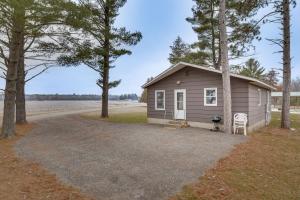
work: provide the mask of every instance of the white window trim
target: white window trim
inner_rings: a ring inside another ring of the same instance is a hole
[[[165,90],[155,90],[155,110],[165,110],[165,97],[166,99],[165,94]],[[157,108],[157,93],[159,92],[163,92],[164,96],[163,103],[164,107],[162,108]]]
[[[267,91],[267,112],[270,112],[271,110],[271,106],[270,103],[271,105],[270,98],[270,91]]]
[[[217,106],[218,97],[217,96],[217,88],[204,88],[204,106]],[[209,90],[215,90],[216,92],[216,97],[215,95],[216,99],[216,103],[214,104],[207,104],[206,101],[207,96],[206,95],[206,91]]]
[[[262,96],[261,89],[258,89],[258,97],[259,103],[258,101],[258,106],[261,106],[262,102]]]

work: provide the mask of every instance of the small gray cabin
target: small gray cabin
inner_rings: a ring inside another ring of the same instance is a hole
[[[212,128],[212,118],[215,116],[221,116],[223,119],[223,99],[222,76],[222,71],[191,64],[181,62],[169,68],[147,83],[141,86],[147,89],[147,115],[149,123],[167,124],[172,120],[185,120],[191,127]],[[231,74],[232,110],[233,114],[238,113],[246,113],[248,117],[248,122],[247,127],[249,132],[266,125],[271,121],[271,91],[276,89],[271,86],[259,80],[235,74]]]

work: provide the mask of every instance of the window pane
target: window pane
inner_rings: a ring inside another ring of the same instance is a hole
[[[155,106],[159,109],[164,109],[164,92],[157,92],[156,96],[157,94],[157,100],[156,105],[158,106]]]
[[[184,95],[183,92],[178,92],[176,93],[177,95],[177,110],[183,110],[183,99]]]
[[[163,99],[163,97],[164,93],[162,92],[157,92],[157,99]]]
[[[178,101],[177,104],[177,110],[183,110],[183,101]]]
[[[159,100],[157,102],[157,108],[163,109],[164,108],[163,101]]]
[[[177,92],[177,101],[183,101],[183,93],[181,92]]]
[[[209,97],[207,96],[211,96],[215,97],[216,95],[216,91],[214,90],[206,90],[206,96]]]
[[[206,104],[216,104],[216,97],[206,97]]]

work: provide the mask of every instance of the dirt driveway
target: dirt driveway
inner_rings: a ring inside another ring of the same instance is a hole
[[[118,124],[101,121],[83,119],[78,116],[64,116],[40,121],[38,127],[33,130],[31,134],[21,139],[16,146],[16,151],[23,157],[40,163],[51,172],[56,174],[64,182],[79,188],[84,192],[100,200],[161,200],[173,195],[180,190],[183,185],[195,181],[207,168],[212,166],[217,160],[224,156],[232,149],[234,145],[245,140],[243,136],[234,136],[215,133],[200,129],[176,129],[155,125]]]

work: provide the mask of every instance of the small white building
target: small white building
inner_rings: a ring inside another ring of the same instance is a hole
[[[275,109],[280,109],[282,104],[282,94],[283,96],[282,92],[271,92],[272,102],[272,107]],[[300,109],[300,92],[292,92],[290,93],[291,101],[291,108],[294,109]]]

